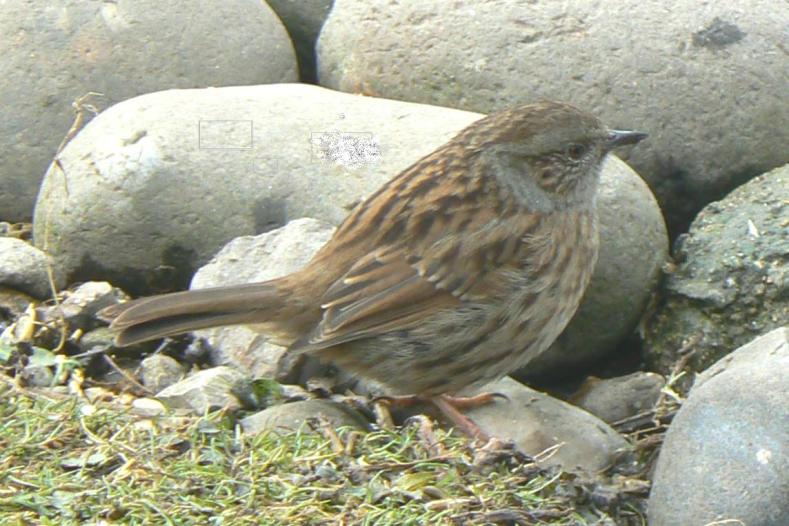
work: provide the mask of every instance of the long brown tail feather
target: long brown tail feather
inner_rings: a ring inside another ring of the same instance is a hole
[[[221,314],[217,313],[195,314],[187,314],[157,319],[130,325],[120,330],[115,337],[115,344],[119,346],[125,346],[150,340],[172,336],[196,330],[214,327],[249,323],[253,323],[261,318],[259,312],[251,311],[246,313],[231,313]]]
[[[275,316],[280,307],[276,286],[271,282],[250,284],[189,291],[144,298],[106,308],[98,314],[106,320],[112,320],[111,328],[117,331],[116,345],[128,345],[144,341],[178,334],[194,330],[226,325],[253,323],[258,323]]]

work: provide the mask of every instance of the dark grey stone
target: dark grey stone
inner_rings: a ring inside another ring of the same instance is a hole
[[[21,378],[24,383],[29,386],[42,388],[47,387],[51,387],[55,379],[55,375],[53,369],[47,366],[34,366],[28,365],[21,370]]]
[[[106,350],[113,346],[114,331],[110,330],[109,327],[102,326],[84,333],[77,343],[81,353],[88,353],[92,351],[97,352]]]
[[[22,240],[9,237],[0,237],[0,286],[11,288],[31,295],[38,299],[43,299],[51,295],[47,271],[48,258],[44,252]]]
[[[789,224],[789,164],[758,177],[738,188],[720,201],[708,205],[694,221],[688,234],[678,238],[675,249],[676,268],[665,280],[664,301],[646,326],[645,339],[646,357],[652,369],[668,374],[679,357],[677,351],[690,340],[693,354],[689,363],[690,368],[697,371],[704,369],[732,350],[769,330],[789,324]]]
[[[596,379],[586,384],[577,394],[572,397],[571,402],[608,423],[613,423],[649,410],[653,407],[660,395],[661,390],[665,383],[665,378],[655,373],[639,371],[625,376],[606,379]]]

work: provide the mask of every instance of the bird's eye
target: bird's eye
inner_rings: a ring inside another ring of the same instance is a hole
[[[577,160],[581,159],[587,151],[587,148],[584,144],[575,143],[568,146],[566,150],[566,154],[570,159]]]
[[[554,175],[553,171],[549,168],[544,168],[538,172],[538,175],[541,180],[546,181],[553,179]]]

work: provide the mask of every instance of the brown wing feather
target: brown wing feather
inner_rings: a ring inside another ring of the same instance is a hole
[[[416,269],[407,263],[402,251],[394,250],[387,253],[372,253],[363,258],[342,278],[333,284],[322,298],[323,319],[309,335],[292,346],[292,350],[303,352],[321,349],[364,337],[389,331],[408,328],[438,308],[450,307],[459,301],[450,294],[437,289],[433,284],[418,275]]]
[[[496,221],[498,235],[492,236],[490,232],[467,232],[463,239],[459,236],[442,237],[423,258],[408,252],[405,247],[383,249],[366,256],[356,263],[344,277],[334,283],[322,297],[323,319],[311,333],[292,347],[295,351],[306,352],[322,349],[350,341],[395,330],[409,329],[422,322],[427,317],[444,308],[451,308],[464,301],[470,301],[484,297],[495,301],[496,292],[505,293],[507,285],[501,274],[490,271],[503,266],[512,266],[514,270],[519,256],[520,240],[536,222],[520,221],[517,227],[519,233],[511,237],[503,234],[516,228],[515,219],[503,222],[511,227],[502,230],[502,221]],[[486,224],[484,231],[493,228]]]

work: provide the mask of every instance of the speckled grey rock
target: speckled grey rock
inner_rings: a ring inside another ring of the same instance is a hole
[[[291,36],[299,61],[300,79],[305,82],[317,82],[315,45],[321,29],[333,4],[333,0],[267,0],[267,2],[280,18]]]
[[[678,357],[676,352],[688,341],[693,341],[690,367],[697,372],[704,369],[732,350],[771,329],[789,324],[789,172],[788,165],[763,175],[738,188],[725,198],[706,207],[694,221],[688,234],[678,238],[675,249],[677,268],[665,281],[665,300],[647,327],[645,350],[651,368],[665,373],[671,370]]]
[[[41,250],[22,240],[9,237],[0,237],[0,286],[11,288],[31,295],[39,299],[44,299],[50,295],[50,290],[47,272],[48,259],[46,254]]]
[[[143,418],[152,418],[168,414],[168,408],[159,400],[152,398],[137,398],[132,401],[131,413]]]
[[[626,160],[651,183],[674,227],[688,222],[694,212],[748,178],[789,161],[789,105],[786,101],[786,87],[789,83],[789,32],[789,3],[770,0],[735,0],[715,2],[645,0],[549,2],[495,0],[484,2],[390,2],[386,0],[337,0],[318,41],[319,80],[322,85],[344,91],[486,112],[542,98],[566,100],[595,112],[612,125],[637,127],[650,133],[649,142],[638,146]]]
[[[750,526],[773,526],[789,524],[789,411],[786,404],[789,399],[789,330],[778,329],[750,343],[748,349],[735,351],[749,356],[733,360],[692,390],[668,430],[657,463],[649,503],[649,525],[654,526],[725,524],[746,524]]]
[[[185,369],[175,358],[159,353],[147,357],[141,361],[139,373],[143,385],[149,389],[154,393],[157,393],[181,380],[185,373]]]
[[[187,410],[195,414],[201,415],[208,411],[225,409],[230,411],[239,409],[241,405],[238,398],[233,392],[236,388],[247,384],[247,376],[241,372],[230,367],[221,366],[199,371],[176,383],[166,388],[157,394],[156,398],[162,402],[169,408],[179,410]]]
[[[336,228],[328,224],[311,218],[304,218],[291,221],[283,227],[261,235],[239,237],[230,242],[205,266],[196,273],[190,288],[197,289],[225,285],[239,284],[272,279],[296,271],[309,261],[315,252],[328,241]],[[246,372],[253,377],[274,377],[277,371],[277,365],[285,349],[267,341],[267,337],[245,326],[230,326],[197,331],[197,335],[206,338],[211,348],[211,362],[217,364],[228,364]]]
[[[624,376],[605,379],[589,379],[579,391],[571,397],[570,402],[608,423],[613,423],[648,410],[653,407],[660,395],[660,391],[665,384],[665,379],[660,375],[653,373],[641,371]]]
[[[307,400],[297,402],[275,405],[241,420],[242,429],[249,434],[256,434],[267,430],[278,431],[293,431],[298,430],[311,418],[325,417],[335,428],[339,427],[348,426],[361,430],[366,430],[369,424],[361,415],[346,405],[328,400]]]
[[[84,333],[82,336],[76,343],[81,353],[96,352],[100,350],[103,352],[113,346],[113,341],[115,334],[109,327],[101,326]]]
[[[163,89],[229,85],[244,85],[294,81],[297,77],[297,65],[292,45],[282,24],[265,2],[246,0],[200,0],[192,2],[160,2],[149,0],[94,2],[66,0],[53,4],[29,1],[4,2],[0,26],[0,57],[0,90],[5,108],[11,108],[0,121],[0,170],[3,180],[0,190],[0,220],[29,220],[41,179],[74,119],[73,101],[92,91],[104,94],[85,102],[102,108],[140,94]]]
[[[26,365],[20,373],[20,378],[24,385],[41,388],[51,387],[56,380],[53,368],[46,366],[42,366]]]
[[[58,310],[68,324],[73,329],[77,328],[90,329],[96,324],[96,314],[104,308],[117,303],[121,293],[106,282],[91,282],[81,284],[74,289],[67,292],[65,297],[58,306],[53,306],[47,316],[51,318],[59,317]]]
[[[629,451],[629,445],[623,437],[598,418],[574,406],[529,388],[510,378],[503,379],[484,386],[484,391],[503,394],[508,400],[500,400],[464,411],[484,431],[490,435],[503,440],[512,440],[522,452],[534,456],[545,453],[556,445],[556,451],[537,462],[544,466],[558,466],[567,471],[584,473],[588,475],[598,473],[613,464],[619,455]]]

